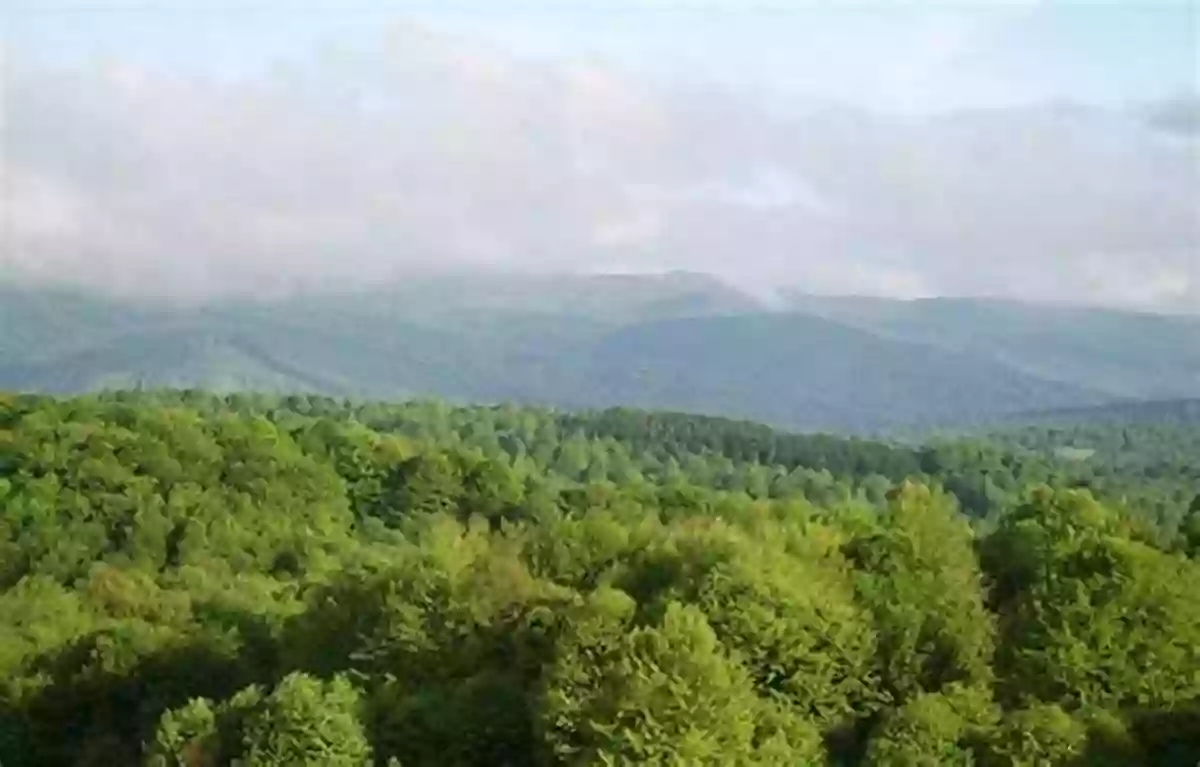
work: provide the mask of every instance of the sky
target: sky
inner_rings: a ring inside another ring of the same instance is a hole
[[[1054,98],[1114,103],[1175,95],[1197,87],[1197,5],[1186,0],[964,0],[942,3],[902,0],[870,3],[835,0],[445,0],[305,0],[301,2],[227,0],[0,0],[0,15],[8,40],[56,60],[82,61],[116,55],[153,66],[230,75],[251,74],[279,60],[306,56],[316,46],[365,47],[375,43],[381,27],[406,18],[505,47],[514,53],[550,57],[593,57],[643,72],[749,86],[783,94],[815,95],[877,107],[937,109],[977,103],[1007,103]]]
[[[371,282],[438,265],[579,271],[697,269],[763,289],[786,284],[823,292],[893,295],[992,295],[1200,311],[1200,55],[1196,4],[1171,0],[999,0],[867,3],[832,0],[488,0],[484,2],[0,0],[0,134],[4,175],[0,275],[71,280],[127,291],[212,294],[346,278]]]

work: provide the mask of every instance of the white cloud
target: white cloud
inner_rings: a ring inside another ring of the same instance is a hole
[[[1160,307],[1182,309],[1200,310],[1200,257],[1195,252],[1188,254],[1167,255],[1161,254],[1099,253],[1082,260],[1080,271],[1081,279],[1094,299],[1104,302],[1142,308]]]
[[[658,87],[596,64],[530,62],[411,27],[396,27],[378,54],[326,57],[255,80],[228,82],[183,78],[125,64],[65,72],[6,59],[5,210],[9,223],[0,265],[34,274],[162,293],[252,290],[332,279],[382,280],[410,266],[483,264],[587,271],[605,263],[706,270],[765,287],[789,281],[811,289],[908,295],[974,293],[1180,305],[1200,291],[1200,232],[1195,145],[1164,137],[1134,116],[1095,109],[1042,108],[979,110],[912,120],[846,109],[816,107],[782,112],[736,91]],[[964,45],[947,39],[933,58],[958,55]]]

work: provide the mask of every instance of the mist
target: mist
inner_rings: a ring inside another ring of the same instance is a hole
[[[163,67],[119,56],[62,62],[10,45],[3,55],[3,243],[0,266],[4,279],[79,286],[124,294],[189,299],[378,285],[428,271],[616,272],[699,271],[764,294],[785,286],[809,292],[909,297],[975,295],[1173,310],[1200,308],[1200,148],[1194,95],[1127,105],[1049,102],[941,108],[914,114],[880,105],[851,104],[639,69],[594,57],[534,56],[427,24],[393,23],[366,44],[323,49],[231,76]]]

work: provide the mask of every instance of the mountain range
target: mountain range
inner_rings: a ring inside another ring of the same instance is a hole
[[[572,408],[623,406],[688,411],[756,420],[789,429],[873,433],[927,426],[988,424],[1031,412],[1200,397],[1200,317],[1028,304],[988,299],[899,300],[815,296],[783,290],[767,300],[702,274],[674,272],[655,275],[426,275],[370,289],[300,293],[281,298],[229,299],[186,305],[16,285],[0,288],[0,388],[61,393],[136,386],[319,392],[358,398],[443,397],[454,401],[535,403]]]

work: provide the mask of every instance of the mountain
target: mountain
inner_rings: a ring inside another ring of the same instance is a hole
[[[1029,402],[1097,402],[1105,399],[1086,388],[1037,379],[968,352],[947,351],[934,346],[884,338],[840,323],[798,314],[757,314],[753,315],[677,319],[638,324],[615,331],[572,359],[567,369],[576,377],[574,383],[589,401],[567,401],[572,405],[619,405],[721,414],[798,428],[864,431],[910,423],[984,422],[996,412],[1018,412]]]
[[[1200,317],[1123,312],[1105,309],[1020,304],[1012,301],[971,299],[939,299],[899,301],[881,299],[824,297],[790,294],[786,300],[792,309],[850,325],[885,337],[933,345],[941,348],[975,353],[1038,378],[1076,384],[1118,399],[1175,399],[1200,396]]]
[[[792,429],[869,432],[916,427],[995,423],[1031,412],[1200,394],[1200,323],[1196,319],[970,300],[911,302],[790,296],[782,309],[701,274],[670,273],[659,275],[585,276],[524,275],[424,276],[367,291],[310,293],[275,299],[218,301],[187,306],[11,286],[0,290],[0,388],[60,392],[136,386],[321,392],[339,396],[385,398],[436,396],[471,402],[510,401],[576,408],[628,405],[753,419]]]
[[[1102,406],[1044,411],[1020,414],[1016,419],[1029,424],[1062,425],[1085,424],[1115,426],[1128,425],[1148,425],[1165,424],[1175,426],[1189,426],[1200,425],[1200,397],[1190,399],[1143,401],[1124,401]]]

